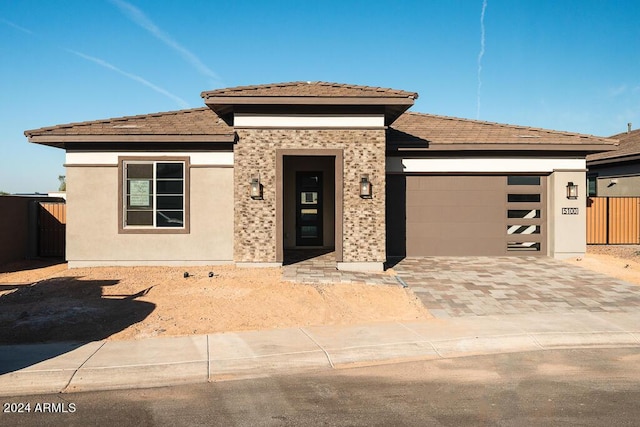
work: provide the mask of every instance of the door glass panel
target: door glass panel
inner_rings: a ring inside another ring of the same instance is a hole
[[[301,226],[301,238],[317,238],[318,236],[318,227],[314,226]]]
[[[507,181],[508,185],[540,185],[540,176],[508,176]]]
[[[540,215],[541,211],[539,210],[508,210],[507,213],[507,217],[510,218],[525,218],[529,219],[534,218],[540,218]]]
[[[301,209],[301,220],[306,221],[315,221],[317,218],[318,210],[316,209]]]
[[[318,193],[316,192],[301,192],[301,204],[306,205],[313,204],[317,204],[318,198]]]
[[[540,202],[541,198],[540,199],[540,194],[508,194],[508,202]]]
[[[508,251],[540,251],[541,246],[539,242],[508,242],[507,247]]]
[[[540,225],[507,225],[507,234],[540,234]]]
[[[296,173],[296,246],[322,246],[323,242],[323,232],[322,215],[323,209],[322,176],[322,172],[314,172],[300,171]]]

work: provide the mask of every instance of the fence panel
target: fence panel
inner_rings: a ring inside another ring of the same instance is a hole
[[[640,244],[640,197],[590,197],[587,206],[587,244]]]
[[[65,257],[65,240],[66,218],[66,204],[63,202],[40,202],[38,217],[38,255],[45,257]]]
[[[619,197],[609,197],[609,244],[639,244],[639,226],[638,205],[640,198],[634,197],[629,197],[625,198]]]
[[[587,244],[607,244],[607,232],[608,228],[607,221],[607,204],[608,202],[606,197],[589,197],[587,205]]]

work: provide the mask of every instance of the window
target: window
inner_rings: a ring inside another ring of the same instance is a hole
[[[126,159],[121,162],[122,171],[121,202],[121,232],[130,231],[134,232],[148,230],[170,232],[188,232],[187,210],[188,186],[187,174],[188,166],[187,159],[177,160],[168,160]]]
[[[507,177],[507,185],[540,185],[540,176],[526,176],[515,175]]]
[[[597,196],[597,175],[587,175],[587,180],[588,196],[593,197],[593,196]]]
[[[517,203],[532,202],[539,203],[540,201],[540,194],[508,194],[508,202]]]

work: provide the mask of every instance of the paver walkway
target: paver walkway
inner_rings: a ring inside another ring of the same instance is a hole
[[[557,260],[545,257],[424,257],[420,258],[405,258],[392,268],[421,300],[430,313],[437,317],[479,316],[500,314],[545,313],[610,312],[640,312],[640,286],[620,281],[614,278]]]
[[[362,283],[376,285],[400,285],[394,276],[384,273],[347,272],[336,269],[335,252],[329,252],[316,257],[311,258],[283,266],[283,280],[304,283]]]

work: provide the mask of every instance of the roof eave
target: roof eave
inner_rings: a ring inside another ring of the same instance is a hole
[[[236,133],[229,133],[227,134],[203,135],[27,135],[28,142],[60,148],[65,148],[67,143],[173,143],[177,142],[194,143],[232,143],[236,141]]]
[[[425,145],[419,145],[415,143],[403,145],[401,142],[397,143],[391,142],[390,145],[391,150],[399,152],[423,152],[446,151],[542,151],[565,152],[595,153],[612,150],[612,146],[608,144],[595,143],[591,144],[551,143],[526,144],[516,143],[454,143],[448,144],[425,141]]]
[[[271,106],[275,107],[290,106],[307,106],[326,107],[339,106],[343,107],[372,106],[384,107],[385,115],[385,125],[390,125],[414,104],[415,97],[397,96],[354,97],[310,96],[209,96],[204,92],[202,96],[206,105],[230,125],[231,123],[230,116],[234,113],[237,107],[244,107]]]
[[[587,159],[587,165],[593,166],[604,165],[629,162],[636,161],[640,160],[640,153],[631,154],[622,156],[611,157],[599,159],[591,160]]]

